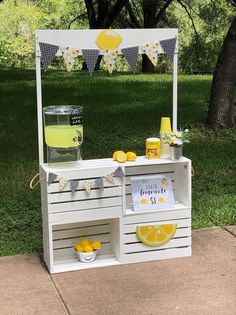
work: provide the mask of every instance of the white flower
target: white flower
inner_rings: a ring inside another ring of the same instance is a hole
[[[189,132],[189,129],[185,129],[184,132],[187,133]]]

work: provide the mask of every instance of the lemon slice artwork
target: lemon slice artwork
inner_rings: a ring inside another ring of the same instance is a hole
[[[97,46],[103,50],[112,50],[116,49],[119,46],[122,41],[122,37],[116,31],[111,29],[107,29],[100,32],[97,37],[95,42]]]
[[[136,232],[137,236],[141,242],[149,246],[160,246],[165,244],[174,236],[176,232],[177,224],[161,224],[163,225],[149,226],[137,226],[136,228]]]

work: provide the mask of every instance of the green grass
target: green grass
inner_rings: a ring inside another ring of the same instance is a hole
[[[43,100],[44,106],[52,104],[79,104],[84,106],[84,134],[83,159],[109,157],[115,149],[134,150],[140,155],[144,155],[144,144],[147,137],[157,135],[159,127],[160,117],[171,115],[172,97],[172,79],[170,75],[116,74],[111,75],[99,73],[91,77],[84,73],[68,73],[61,71],[49,71],[43,74]],[[42,247],[41,214],[39,189],[29,190],[29,181],[38,170],[37,149],[36,101],[35,72],[31,70],[22,70],[0,70],[0,103],[1,107],[0,124],[0,254],[5,255],[38,250]],[[225,225],[236,224],[235,169],[236,137],[234,131],[226,130],[215,132],[205,130],[202,126],[206,116],[211,80],[211,76],[179,76],[178,119],[178,125],[192,130],[191,135],[191,143],[184,148],[184,154],[192,160],[196,175],[193,179],[193,227],[197,228],[215,225]]]

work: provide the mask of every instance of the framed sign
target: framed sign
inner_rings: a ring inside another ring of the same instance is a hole
[[[134,211],[146,211],[164,209],[169,208],[173,208],[175,204],[174,200],[172,184],[171,178],[168,174],[152,175],[131,177],[131,187],[133,203]]]

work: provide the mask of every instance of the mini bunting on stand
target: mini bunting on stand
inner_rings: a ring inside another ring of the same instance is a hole
[[[165,40],[161,41],[160,42],[160,43],[164,51],[167,55],[167,56],[171,63],[172,62],[173,62],[174,55],[176,43],[176,38],[172,38],[170,39]]]
[[[54,45],[40,42],[39,44],[41,53],[41,58],[42,66],[45,70],[47,68],[50,63],[51,63],[57,52],[59,48],[59,46]]]
[[[127,60],[127,61],[130,66],[132,72],[135,72],[136,70],[137,60],[139,49],[139,47],[137,46],[133,46],[135,47],[132,47],[121,49],[121,51]]]
[[[101,177],[102,178],[97,178],[95,181],[96,187],[97,185],[102,192],[104,189],[104,187],[103,178]]]
[[[108,173],[105,177],[110,183],[114,184],[115,183],[114,180],[113,175],[111,172],[109,175]]]
[[[91,76],[94,71],[95,67],[100,51],[99,49],[82,49],[82,53],[86,63],[88,70]]]
[[[124,173],[121,167],[119,166],[114,172],[113,174],[117,176],[122,178],[122,176],[123,178],[125,174]]]
[[[104,60],[110,74],[112,73],[115,63],[118,53],[117,50],[107,49],[106,50],[102,50],[101,52],[104,56]]]
[[[59,180],[59,191],[62,191],[68,182],[68,180],[62,177],[60,177]]]
[[[64,60],[66,64],[67,70],[70,71],[72,70],[75,60],[79,55],[79,50],[73,49],[75,48],[65,47],[60,47],[60,49],[62,53]]]
[[[72,180],[71,182],[70,180],[70,185],[72,193],[76,193],[75,192],[79,184],[79,181],[77,180]]]
[[[88,194],[90,194],[92,185],[94,183],[91,181],[87,181],[89,182],[85,182],[83,186]]]
[[[49,185],[57,178],[57,174],[56,174],[49,172],[48,179],[48,185]]]
[[[158,44],[156,43],[152,43],[154,44],[146,44],[141,46],[141,47],[143,51],[148,57],[154,66],[158,65],[157,64],[158,56],[157,57],[158,51]]]

